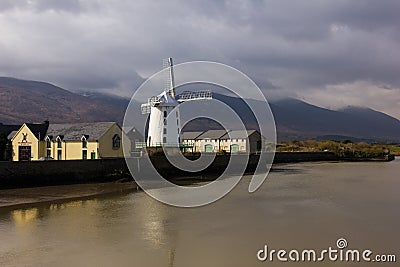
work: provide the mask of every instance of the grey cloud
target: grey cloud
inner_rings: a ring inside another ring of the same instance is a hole
[[[62,1],[40,0],[35,1],[15,0],[5,0],[0,7],[0,49],[5,52],[0,55],[0,74],[53,81],[69,89],[107,90],[126,96],[142,79],[161,69],[161,58],[172,56],[177,63],[194,60],[205,60],[218,61],[238,68],[254,79],[259,86],[269,92],[273,90],[301,97],[315,94],[314,101],[318,101],[317,91],[322,92],[331,85],[356,84],[360,81],[395,89],[400,87],[398,71],[400,67],[400,17],[397,13],[400,8],[400,1],[349,0],[321,1],[314,0],[300,1],[283,0],[279,1],[162,1],[80,0]],[[385,98],[375,100],[385,111]],[[377,85],[373,90],[389,90]],[[364,104],[368,107],[370,99],[364,98]],[[363,90],[353,86],[348,90]],[[321,101],[328,102],[320,97]]]
[[[0,10],[18,9],[23,10],[31,10],[37,12],[41,12],[50,10],[57,11],[77,12],[83,9],[82,0],[53,1],[55,0],[1,0]]]

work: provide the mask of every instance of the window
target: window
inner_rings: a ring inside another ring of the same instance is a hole
[[[120,147],[120,138],[116,133],[112,139],[112,145],[113,149],[119,149]]]
[[[167,119],[164,118],[164,125],[167,125]]]
[[[87,150],[82,150],[82,159],[85,160],[87,159]]]
[[[96,153],[95,152],[91,152],[91,160],[97,159],[96,158]]]
[[[167,142],[167,138],[165,137],[163,137],[163,143],[165,144]]]
[[[167,111],[164,111],[164,118],[168,117],[167,116]]]
[[[81,140],[82,142],[82,148],[87,148],[87,140],[85,136],[82,136]]]
[[[62,160],[62,150],[57,150],[57,160]]]
[[[51,141],[49,137],[48,136],[45,138],[46,142],[46,148],[51,148]]]
[[[212,152],[213,152],[213,145],[209,144],[206,144],[205,147],[205,152],[209,153]]]
[[[62,148],[62,141],[60,137],[59,136],[56,138],[57,144],[57,148]]]
[[[49,158],[51,157],[51,151],[49,148],[46,152],[46,157]]]
[[[163,130],[163,134],[167,134],[167,129],[165,127]]]

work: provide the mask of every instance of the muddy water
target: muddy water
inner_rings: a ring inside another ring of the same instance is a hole
[[[315,266],[366,266],[364,262],[352,263],[323,261],[318,263],[281,263],[276,260],[263,262],[257,260],[256,252],[266,245],[272,249],[312,249],[321,250],[330,246],[335,247],[337,238],[346,238],[349,248],[370,249],[375,253],[396,255],[400,261],[400,160],[387,163],[309,163],[277,166],[260,189],[251,195],[247,191],[249,177],[245,177],[231,193],[216,203],[199,208],[187,209],[170,207],[153,200],[144,193],[123,193],[110,196],[55,204],[40,204],[24,209],[0,209],[0,266],[192,266],[284,266],[288,265]],[[397,266],[395,262],[378,266]]]

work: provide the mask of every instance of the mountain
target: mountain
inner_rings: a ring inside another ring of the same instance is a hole
[[[331,110],[313,105],[297,99],[288,98],[268,103],[275,118],[278,140],[281,141],[294,140],[317,139],[323,140],[330,139],[340,140],[345,139],[374,142],[400,142],[400,121],[386,114],[368,108],[354,107],[350,107],[340,110]],[[243,100],[233,97],[214,93],[213,97],[231,106],[244,122],[247,128],[253,129],[257,128],[257,122],[250,109]],[[194,121],[186,126],[184,130],[193,130],[203,129],[208,126],[214,129],[222,128],[218,125],[206,122],[207,119],[203,119],[198,122]],[[248,100],[253,105],[264,105],[262,102],[255,100]]]
[[[122,122],[125,110],[129,102],[128,99],[102,94],[79,95],[45,82],[28,81],[11,78],[0,77],[0,123],[9,124],[20,124],[26,122],[39,122],[47,119],[54,123],[68,122],[111,121]],[[350,107],[339,110],[332,110],[320,107],[295,99],[283,99],[269,103],[275,119],[278,137],[279,141],[292,140],[317,139],[346,139],[391,142],[400,142],[400,121],[383,113],[368,108]],[[234,109],[244,122],[247,128],[252,129],[257,128],[257,122],[250,109],[243,100],[235,97],[214,93],[213,97],[227,104]],[[187,124],[183,130],[190,131],[209,129],[221,129],[220,125],[207,119],[196,119]],[[248,100],[253,105],[265,105],[259,100]]]
[[[6,77],[0,77],[0,122],[11,124],[20,124],[26,122],[40,122],[46,119],[55,123],[67,122],[102,121],[115,121],[122,122],[124,112],[124,108],[118,103],[113,102],[106,99],[94,99],[76,94],[45,82],[29,81]]]
[[[271,103],[271,108],[277,122],[277,127],[278,135],[285,139],[299,139],[314,138],[323,135],[327,135],[348,136],[361,139],[369,139],[379,141],[389,142],[393,141],[396,142],[400,141],[400,121],[388,115],[368,108],[350,107],[336,111],[323,108],[294,99],[285,99]]]

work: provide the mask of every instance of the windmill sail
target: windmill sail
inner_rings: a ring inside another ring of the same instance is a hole
[[[182,93],[178,95],[176,100],[179,102],[184,102],[198,100],[211,100],[212,98],[212,94],[211,90],[206,90],[202,91],[185,91]]]

